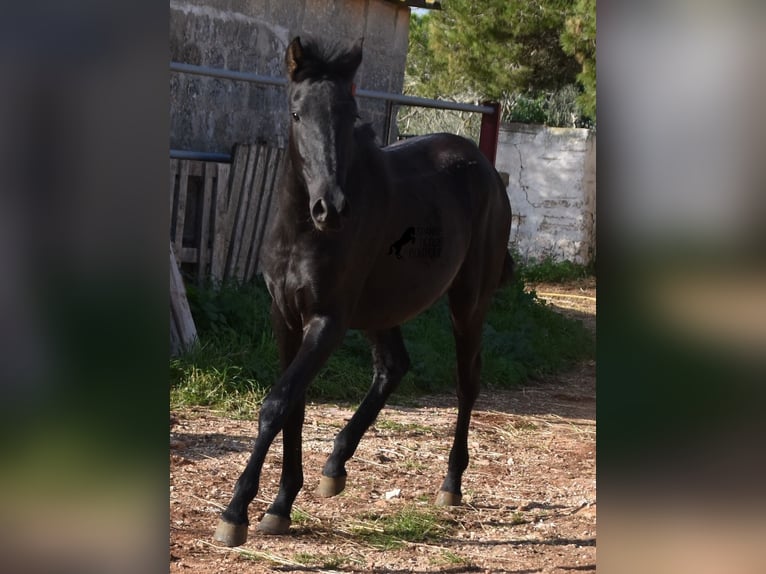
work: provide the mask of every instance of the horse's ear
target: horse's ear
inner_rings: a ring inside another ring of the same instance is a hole
[[[285,59],[289,78],[294,80],[294,75],[300,68],[304,58],[303,47],[299,36],[296,36],[289,45],[287,49]]]

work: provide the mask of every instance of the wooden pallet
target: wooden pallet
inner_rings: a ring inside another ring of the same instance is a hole
[[[284,150],[260,144],[235,146],[232,164],[183,160],[170,160],[171,241],[188,276],[192,274],[197,284],[209,279],[216,283],[228,280],[249,281],[257,271],[264,232],[273,206],[272,198],[281,164],[284,158]]]

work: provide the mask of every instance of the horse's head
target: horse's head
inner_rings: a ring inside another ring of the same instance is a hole
[[[342,51],[323,48],[312,42],[302,42],[297,36],[289,45],[286,54],[286,63],[289,77],[288,98],[291,117],[290,136],[290,151],[294,167],[308,192],[309,210],[316,229],[320,231],[340,229],[343,218],[349,213],[350,207],[345,194],[347,176],[353,154],[354,126],[357,116],[357,107],[353,92],[353,78],[362,58],[362,41],[357,42],[350,50]]]

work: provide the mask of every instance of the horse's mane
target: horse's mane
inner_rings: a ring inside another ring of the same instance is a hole
[[[321,42],[314,38],[309,37],[301,40],[302,56],[301,66],[294,72],[293,81],[298,82],[308,79],[313,80],[328,78],[335,78],[348,79],[355,71],[358,63],[352,50],[346,44],[335,41],[322,40]]]

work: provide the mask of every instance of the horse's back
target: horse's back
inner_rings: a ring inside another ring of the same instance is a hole
[[[407,178],[415,172],[422,174],[430,174],[443,172],[453,169],[470,165],[477,165],[486,170],[493,170],[492,166],[472,141],[460,136],[448,133],[435,133],[406,139],[383,148],[383,151],[388,158],[393,171],[393,178],[398,179]]]
[[[442,187],[443,191],[461,194],[469,193],[475,196],[476,200],[485,199],[491,202],[495,208],[505,211],[502,207],[507,207],[507,217],[510,222],[510,207],[505,189],[494,167],[479,149],[474,142],[466,138],[448,133],[437,133],[407,139],[384,148],[383,151],[388,160],[393,184],[401,189],[410,187],[412,183],[416,193],[419,184],[441,179],[449,180],[449,184]]]

